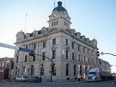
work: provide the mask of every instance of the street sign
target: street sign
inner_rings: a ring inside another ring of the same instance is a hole
[[[34,50],[29,49],[17,46],[13,46],[8,44],[2,43],[0,41],[0,47],[2,47],[12,49],[21,51],[28,52],[32,54],[36,53],[34,51]]]
[[[30,52],[28,53],[34,54],[35,53],[34,50],[21,47],[19,47],[19,51]]]

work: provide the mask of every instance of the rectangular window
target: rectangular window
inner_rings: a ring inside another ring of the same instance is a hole
[[[28,49],[28,46],[25,47]]]
[[[52,45],[56,45],[56,38],[54,38],[52,42]]]
[[[52,59],[56,59],[56,50],[52,50]]]
[[[36,48],[36,44],[34,44],[33,47],[34,51]]]
[[[44,51],[42,54],[42,61],[46,60],[45,59],[46,53]]]
[[[78,55],[78,61],[82,60],[80,59],[80,55]]]
[[[41,65],[40,68],[40,74],[41,76],[44,75],[44,65]]]
[[[16,63],[18,63],[19,56],[17,56],[16,59]]]
[[[84,55],[84,62],[86,62],[86,59]]]
[[[66,59],[68,59],[68,51],[66,51]]]
[[[34,54],[33,59],[33,63],[36,59],[36,56]]]
[[[25,55],[25,62],[27,62],[27,55]]]
[[[68,23],[65,21],[64,20],[64,24],[67,28],[68,27]]]
[[[52,21],[52,26],[54,26],[54,23]]]
[[[56,25],[58,25],[58,21],[56,21]]]
[[[72,41],[72,49],[74,49],[74,43]]]
[[[65,43],[67,47],[68,44],[68,39],[65,39]]]
[[[46,41],[44,41],[43,44],[43,48],[46,48]]]
[[[74,53],[72,53],[72,60],[74,60]]]
[[[80,51],[80,45],[78,45],[78,51]]]

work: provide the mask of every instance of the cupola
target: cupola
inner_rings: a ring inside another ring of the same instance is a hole
[[[70,23],[70,18],[66,9],[62,6],[62,2],[60,1],[59,0],[57,7],[55,7],[52,11],[52,13],[49,17],[49,22],[48,20],[49,25],[49,29],[55,28],[60,29],[70,29],[71,21]]]

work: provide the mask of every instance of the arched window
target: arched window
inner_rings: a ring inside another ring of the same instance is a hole
[[[87,73],[88,69],[87,71],[87,65],[85,68],[85,75],[87,75],[88,71]]]
[[[17,68],[17,67],[15,67],[15,76],[17,76],[17,71],[18,73]]]
[[[67,62],[66,67],[66,76],[70,75],[69,74],[69,64]]]
[[[32,64],[31,69],[31,75],[34,75],[34,66]]]
[[[82,65],[80,65],[80,74],[82,77]]]
[[[74,67],[74,77],[76,74],[76,65],[74,65],[73,69]]]
[[[25,73],[25,66],[22,66],[22,75],[26,74]]]
[[[53,64],[52,67],[52,74],[55,75],[56,75],[56,64]]]
[[[44,65],[42,63],[40,66],[40,75],[44,75]]]

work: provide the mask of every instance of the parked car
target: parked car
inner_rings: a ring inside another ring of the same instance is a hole
[[[28,80],[29,79],[25,76],[20,76],[22,77],[16,77],[16,81],[20,81],[19,82],[23,81],[24,82]]]
[[[28,82],[40,82],[40,78],[36,76],[33,76],[28,78]]]

